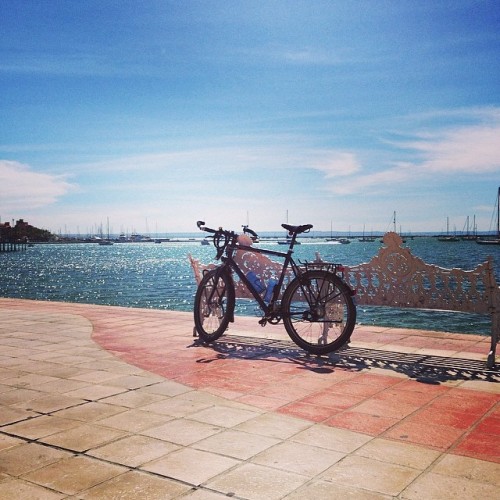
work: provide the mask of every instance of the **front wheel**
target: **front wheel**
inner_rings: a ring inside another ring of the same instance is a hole
[[[228,273],[215,269],[207,272],[199,283],[195,297],[194,308],[194,317],[195,327],[201,340],[208,342],[214,342],[224,333],[228,326],[229,322],[233,320],[235,303],[235,291],[231,278]]]
[[[325,354],[336,350],[343,346],[349,340],[355,325],[356,317],[356,310],[349,287],[337,276],[333,273],[317,270],[309,270],[297,277],[289,284],[284,293],[282,303],[283,319],[286,330],[292,340],[300,347],[313,354]]]

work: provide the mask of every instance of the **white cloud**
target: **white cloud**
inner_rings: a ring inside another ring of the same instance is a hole
[[[355,154],[348,152],[340,152],[332,151],[326,154],[326,158],[318,162],[313,164],[314,168],[323,172],[326,179],[333,178],[344,177],[356,174],[362,171],[362,167]]]
[[[29,166],[14,161],[0,160],[0,186],[1,192],[0,207],[4,210],[32,209],[46,206],[56,202],[58,198],[64,195],[74,187],[62,177],[33,171]]]
[[[354,153],[342,153],[333,159],[329,169],[326,163],[324,168],[318,168],[324,171],[326,180],[331,179],[336,181],[326,185],[326,189],[337,194],[347,195],[364,192],[379,193],[393,192],[412,182],[433,180],[433,185],[452,175],[469,176],[480,174],[500,174],[500,116],[494,109],[481,113],[462,112],[462,117],[469,120],[473,117],[484,123],[470,124],[452,128],[444,126],[423,132],[415,132],[413,140],[392,143],[405,159],[405,161],[394,160],[389,164],[361,166]]]
[[[429,137],[406,144],[406,146],[419,152],[421,156],[421,167],[433,172],[448,173],[492,173],[500,170],[500,125],[487,126],[479,125],[466,127],[444,132],[435,138]]]

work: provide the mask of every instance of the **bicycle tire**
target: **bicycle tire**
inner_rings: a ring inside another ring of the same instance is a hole
[[[292,340],[300,347],[312,354],[325,354],[337,350],[350,340],[356,321],[356,308],[349,287],[334,273],[317,270],[309,270],[292,280],[284,292],[282,303],[283,318],[285,329]]]
[[[229,322],[233,320],[235,303],[235,292],[232,280],[228,273],[214,269],[205,274],[199,284],[196,292],[194,306],[194,321],[196,330],[201,340],[208,343],[214,342],[228,329]]]

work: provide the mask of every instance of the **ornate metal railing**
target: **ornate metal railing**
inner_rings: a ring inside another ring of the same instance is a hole
[[[492,367],[495,363],[496,346],[500,339],[500,289],[496,282],[491,258],[472,270],[454,269],[443,268],[426,262],[412,254],[409,248],[402,246],[402,240],[399,235],[393,232],[387,232],[382,240],[384,244],[376,255],[368,262],[353,266],[344,266],[344,278],[356,292],[356,301],[357,305],[382,306],[408,308],[435,309],[489,315],[491,319],[491,347],[487,361],[488,367]],[[253,271],[261,277],[264,282],[280,273],[281,265],[265,256],[251,252],[239,251],[236,257],[242,268]],[[190,256],[191,264],[197,281],[201,280],[202,271],[213,266],[201,264]],[[252,298],[247,290],[238,280],[235,284],[237,298]],[[322,264],[321,256],[317,254],[315,263]]]

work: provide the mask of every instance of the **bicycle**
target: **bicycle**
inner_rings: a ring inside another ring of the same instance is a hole
[[[252,247],[250,240],[242,241],[241,235],[229,230],[208,228],[202,220],[196,223],[200,230],[213,234],[213,243],[216,249],[216,260],[223,262],[215,268],[205,271],[196,291],[194,306],[195,335],[207,343],[214,343],[227,329],[230,322],[234,322],[234,316],[236,300],[235,283],[246,288],[257,302],[264,315],[259,321],[260,325],[277,324],[282,320],[289,337],[300,347],[310,353],[320,355],[337,350],[349,342],[356,320],[356,309],[353,299],[354,292],[340,275],[343,267],[337,264],[319,262],[297,264],[293,258],[293,250],[298,235],[309,232],[313,226],[309,224],[297,226],[282,224],[289,237],[289,247],[287,252]],[[245,272],[235,257],[246,251],[250,254],[279,257],[284,259],[278,279],[269,278],[266,286],[262,283],[261,278],[252,271]],[[245,232],[255,241],[258,234],[243,225]]]

